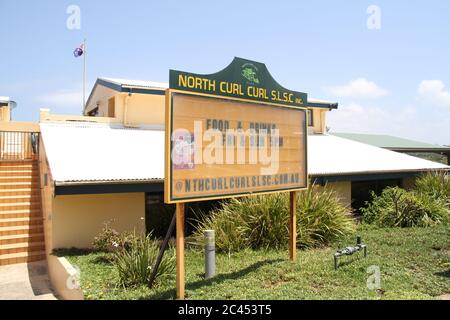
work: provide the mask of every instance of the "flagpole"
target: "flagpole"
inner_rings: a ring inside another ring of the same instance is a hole
[[[86,101],[85,99],[86,81],[86,56],[87,52],[86,39],[84,39],[83,44],[83,106],[82,110],[83,112],[84,113]]]

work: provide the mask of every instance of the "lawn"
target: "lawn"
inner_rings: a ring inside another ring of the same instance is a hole
[[[289,262],[287,251],[259,251],[247,250],[231,254],[218,254],[216,258],[217,276],[210,280],[203,280],[204,265],[203,252],[192,249],[186,250],[186,299],[433,299],[438,296],[450,292],[450,227],[440,227],[399,229],[377,229],[370,227],[359,227],[358,232],[368,247],[368,257],[364,259],[362,253],[341,259],[342,265],[336,272],[333,268],[332,255],[337,248],[354,244],[356,240],[354,236],[343,239],[328,248],[305,250],[299,250],[296,262]],[[152,289],[141,287],[128,289],[117,286],[117,275],[109,254],[72,250],[57,251],[58,255],[67,257],[70,262],[81,269],[81,283],[86,299],[173,299],[175,294],[175,275],[164,280]],[[371,275],[366,271],[369,266],[379,266],[381,277],[381,290],[368,289],[367,280]],[[165,254],[174,254],[173,249]]]

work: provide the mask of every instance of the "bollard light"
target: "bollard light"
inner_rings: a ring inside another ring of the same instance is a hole
[[[209,279],[215,276],[215,231],[213,230],[206,230],[204,231],[205,241],[205,279]]]

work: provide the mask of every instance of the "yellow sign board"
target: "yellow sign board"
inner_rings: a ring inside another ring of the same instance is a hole
[[[304,189],[307,187],[307,164],[306,154],[307,132],[306,110],[302,108],[220,97],[172,90],[168,90],[166,97],[166,162],[165,203],[172,203],[215,199],[252,194]]]

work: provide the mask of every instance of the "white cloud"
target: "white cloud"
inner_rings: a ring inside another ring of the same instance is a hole
[[[443,108],[450,108],[450,91],[445,91],[445,84],[440,80],[423,80],[419,85],[418,90],[419,100],[424,103],[428,104],[432,106],[435,106]]]
[[[367,98],[377,98],[385,96],[389,93],[387,90],[380,87],[374,82],[368,80],[364,78],[360,78],[351,81],[347,84],[342,86],[338,86],[327,88],[326,91],[330,94],[340,97]]]
[[[329,119],[328,124],[333,132],[371,132],[373,133],[378,132],[386,125],[387,121],[391,116],[381,108],[377,107],[365,107],[356,103],[350,103],[348,104],[343,104],[335,111],[330,112],[328,119]]]
[[[37,102],[44,104],[42,107],[48,107],[53,110],[64,111],[69,111],[78,110],[78,114],[82,108],[82,94],[81,90],[62,90],[57,92],[37,97]]]

